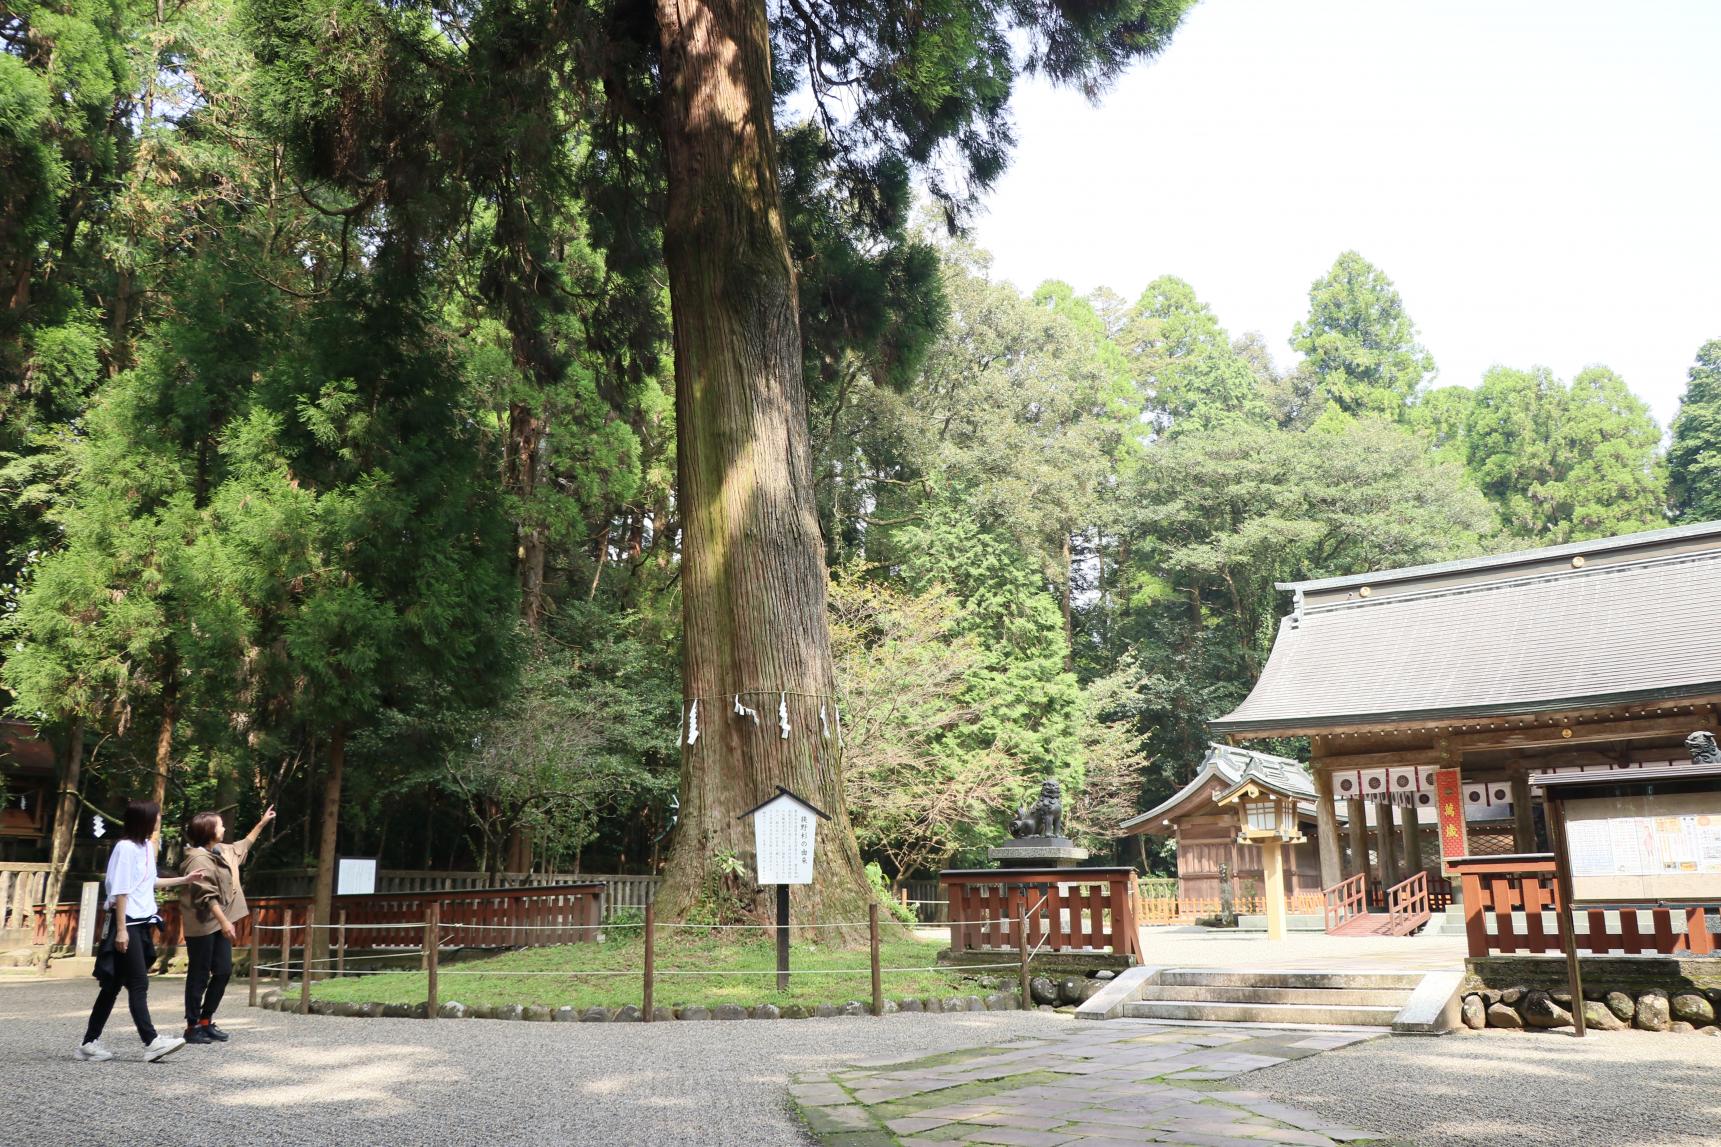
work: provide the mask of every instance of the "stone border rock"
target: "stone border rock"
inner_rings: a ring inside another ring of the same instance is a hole
[[[640,1008],[632,1003],[618,1008],[527,1005],[471,1006],[448,1000],[437,1008],[438,1019],[493,1019],[532,1022],[639,1022],[644,1018]],[[870,1004],[852,1000],[839,1005],[761,1004],[751,1008],[738,1005],[654,1007],[652,1021],[761,1020],[854,1017],[870,1016]],[[1017,992],[991,992],[986,995],[885,999],[882,1014],[931,1014],[1020,1010],[1020,998]],[[310,1014],[359,1018],[429,1018],[425,1001],[413,1005],[311,1000]],[[262,992],[258,1007],[295,1014],[301,1011],[297,992],[283,995],[277,988]]]
[[[1611,1032],[1629,1028],[1658,1032],[1693,1032],[1721,1038],[1721,988],[1673,990],[1652,989],[1635,993],[1604,989],[1586,990],[1582,1003],[1586,1027]],[[1462,1022],[1467,1028],[1552,1029],[1572,1026],[1572,997],[1568,990],[1547,991],[1515,987],[1501,990],[1483,989],[1466,992],[1461,1003]]]

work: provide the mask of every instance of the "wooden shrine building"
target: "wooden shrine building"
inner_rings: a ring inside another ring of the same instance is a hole
[[[1361,874],[1390,889],[1419,871],[1438,872],[1442,856],[1545,852],[1546,831],[1527,779],[1533,774],[1628,769],[1690,762],[1683,742],[1691,732],[1721,727],[1721,521],[1475,559],[1278,585],[1293,597],[1262,675],[1243,704],[1211,725],[1232,744],[1261,737],[1310,737],[1319,881],[1329,889]]]
[[[1121,835],[1169,836],[1176,841],[1179,899],[1218,907],[1222,865],[1230,874],[1236,895],[1245,897],[1251,885],[1259,889],[1263,880],[1263,858],[1260,844],[1240,843],[1237,810],[1219,807],[1215,801],[1250,774],[1265,776],[1298,795],[1298,819],[1307,843],[1291,845],[1284,867],[1285,894],[1295,903],[1319,898],[1323,887],[1316,847],[1319,830],[1314,784],[1304,766],[1296,761],[1243,748],[1211,744],[1195,776],[1173,796],[1156,807],[1120,823]]]

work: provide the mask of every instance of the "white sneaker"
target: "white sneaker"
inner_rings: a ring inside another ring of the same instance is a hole
[[[113,1053],[107,1049],[97,1041],[91,1041],[77,1048],[75,1055],[78,1060],[94,1061],[104,1061],[114,1058]]]
[[[143,1058],[145,1062],[152,1062],[157,1061],[178,1050],[185,1045],[185,1040],[179,1037],[162,1035],[158,1034],[157,1038],[144,1049]]]

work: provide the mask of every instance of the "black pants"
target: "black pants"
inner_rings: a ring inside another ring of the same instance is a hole
[[[232,974],[232,946],[227,937],[219,931],[206,936],[189,937],[185,940],[189,963],[185,991],[185,1013],[188,1027],[197,1025],[200,1020],[211,1020],[219,1006]]]
[[[152,925],[146,922],[135,922],[127,920],[129,943],[125,952],[115,951],[115,975],[100,982],[100,990],[88,1022],[83,1043],[89,1043],[100,1037],[122,986],[127,993],[129,1010],[140,1037],[147,1046],[155,1040],[157,1033],[151,1019],[148,1004],[148,970],[155,957],[155,948],[151,937]]]

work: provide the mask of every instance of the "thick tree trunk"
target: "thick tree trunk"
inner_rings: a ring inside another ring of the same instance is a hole
[[[864,937],[870,895],[846,809],[832,662],[826,616],[826,571],[814,500],[794,272],[785,237],[774,147],[769,36],[763,0],[658,0],[668,192],[665,248],[674,326],[684,633],[684,706],[698,699],[700,736],[693,746],[683,736],[680,819],[656,905],[661,916],[674,919],[699,902],[714,856],[733,853],[747,865],[739,891],[750,914],[764,920],[773,912],[773,890],[754,888],[753,825],[736,817],[784,785],[832,815],[818,830],[813,885],[794,889],[792,912],[799,921],[859,922],[849,939]],[[779,733],[779,700],[786,705],[791,735]],[[737,696],[758,718],[733,713]]]
[[[332,920],[332,901],[337,858],[338,826],[344,768],[344,729],[337,725],[332,734],[329,747],[329,759],[324,778],[319,830],[318,859],[313,891],[312,912],[318,924],[326,924]],[[321,960],[328,955],[328,930],[320,928],[312,932],[311,951],[313,961]]]
[[[84,748],[84,719],[77,715],[71,724],[64,768],[58,793],[50,849],[50,867],[43,893],[43,903],[50,915],[60,900],[75,838],[75,830],[79,815],[79,790]],[[46,965],[47,949],[43,950],[37,958],[40,964]]]
[[[516,402],[510,408],[510,428],[506,452],[505,487],[518,501],[523,518],[517,525],[518,543],[516,558],[521,591],[521,617],[528,627],[534,629],[539,626],[543,612],[543,581],[547,548],[547,532],[536,520],[532,500],[537,487],[539,458],[545,426],[540,412],[532,404]]]
[[[154,756],[154,769],[150,799],[161,808],[165,820],[167,783],[171,766],[174,730],[177,713],[177,661],[170,653],[165,660],[162,693],[162,708]],[[159,840],[160,828],[159,821],[156,835]]]

